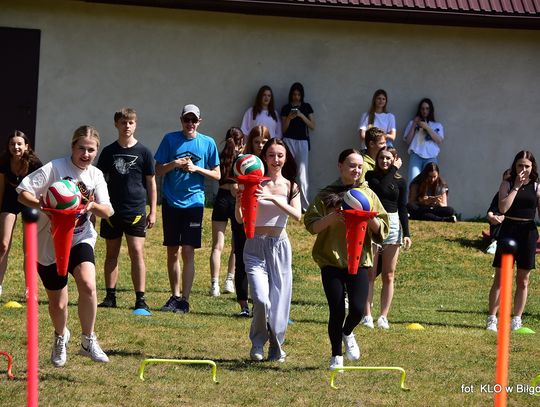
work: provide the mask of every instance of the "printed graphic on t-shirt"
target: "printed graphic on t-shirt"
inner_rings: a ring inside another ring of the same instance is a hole
[[[175,156],[175,159],[189,157],[194,164],[201,160],[201,156],[200,158],[197,154],[195,154],[189,151],[185,151]]]
[[[135,166],[138,157],[134,155],[122,154],[113,154],[114,165],[115,169],[116,167],[117,172],[123,175],[128,174],[130,169]]]

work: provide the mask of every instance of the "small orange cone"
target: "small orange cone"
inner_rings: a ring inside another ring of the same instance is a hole
[[[52,231],[51,235],[52,235],[55,251],[57,270],[59,276],[66,276],[69,262],[70,253],[74,230],[80,209],[66,210],[53,209],[49,208],[43,208],[44,211],[49,212],[51,221]]]
[[[254,236],[256,218],[257,214],[258,202],[257,198],[255,194],[261,182],[269,179],[268,177],[253,175],[240,175],[236,177],[238,183],[243,185],[244,188],[241,199],[241,206],[245,233],[247,238],[253,238]]]
[[[345,218],[346,232],[348,263],[348,270],[349,274],[357,274],[364,242],[365,235],[367,228],[367,222],[379,213],[374,212],[351,209],[343,210]]]

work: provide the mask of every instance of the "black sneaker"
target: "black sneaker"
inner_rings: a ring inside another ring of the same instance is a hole
[[[116,302],[116,297],[106,296],[103,301],[99,304],[96,306],[100,307],[111,308],[115,308],[117,307]]]
[[[178,303],[177,307],[174,312],[179,313],[189,313],[189,302],[183,298],[182,299],[178,301]]]
[[[238,312],[238,317],[240,317],[249,318],[251,315],[248,307],[243,307],[239,313]]]
[[[168,312],[174,312],[177,310],[179,302],[180,302],[178,298],[179,297],[171,296],[166,303],[161,309],[161,311]]]
[[[149,311],[150,310],[147,304],[146,303],[144,298],[143,298],[136,300],[134,309],[136,310],[139,309],[143,309],[147,311]]]

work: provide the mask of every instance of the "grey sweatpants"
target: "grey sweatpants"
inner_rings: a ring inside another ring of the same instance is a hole
[[[277,354],[283,354],[281,347],[284,342],[286,329],[288,324],[292,292],[292,254],[290,242],[286,234],[283,234],[279,237],[256,236],[252,239],[247,239],[244,249],[244,261],[249,283],[251,295],[254,304],[253,311],[253,317],[249,336],[253,346],[263,347],[266,342],[270,341],[270,348]]]

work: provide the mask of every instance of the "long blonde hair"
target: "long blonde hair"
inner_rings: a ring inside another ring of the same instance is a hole
[[[96,140],[97,146],[99,149],[100,141],[100,137],[97,129],[92,126],[88,125],[84,125],[79,127],[74,131],[71,143],[72,147],[77,143],[79,139],[84,138],[92,138]]]

